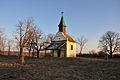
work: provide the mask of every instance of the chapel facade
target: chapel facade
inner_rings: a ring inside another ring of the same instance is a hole
[[[66,32],[66,25],[63,17],[63,13],[62,11],[62,16],[60,22],[58,26],[59,27],[58,31],[55,36],[51,43],[46,49],[47,50],[52,50],[52,55],[55,57],[76,57],[76,46],[77,42],[76,41],[72,39],[73,38],[69,36]]]

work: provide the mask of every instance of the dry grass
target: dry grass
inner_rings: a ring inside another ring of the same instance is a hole
[[[57,58],[49,57],[37,59],[25,58],[26,63],[24,64],[19,64],[17,57],[0,56],[0,80],[119,80],[120,78],[120,59],[111,60],[107,62],[105,62],[101,59],[91,58],[75,58],[77,59],[69,58]]]

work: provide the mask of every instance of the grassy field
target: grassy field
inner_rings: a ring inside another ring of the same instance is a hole
[[[107,61],[109,62],[104,62],[103,59],[89,58],[82,58],[84,57],[76,58],[58,58],[48,57],[37,59],[25,58],[25,64],[19,64],[19,61],[17,57],[13,56],[0,56],[0,80],[120,80],[120,59],[115,59]]]

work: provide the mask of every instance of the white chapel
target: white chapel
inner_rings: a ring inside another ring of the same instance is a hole
[[[76,57],[76,46],[77,42],[76,41],[72,39],[73,38],[69,36],[66,32],[66,27],[65,22],[63,17],[63,13],[62,11],[62,15],[59,25],[58,24],[59,29],[51,43],[46,49],[47,50],[52,50],[52,55],[55,57]]]

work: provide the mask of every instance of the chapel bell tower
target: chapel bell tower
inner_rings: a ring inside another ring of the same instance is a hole
[[[65,12],[61,12],[62,14],[61,20],[59,26],[58,24],[59,30],[59,32],[64,32],[62,33],[66,34],[66,26],[64,21],[63,14]]]

